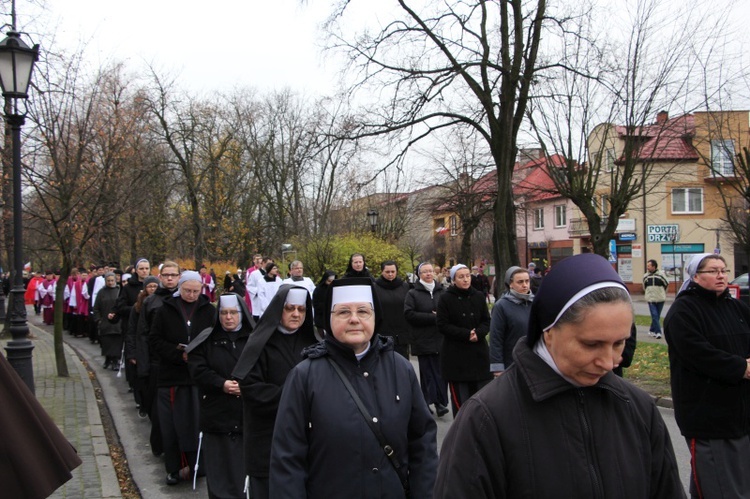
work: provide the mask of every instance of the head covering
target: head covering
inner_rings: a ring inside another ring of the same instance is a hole
[[[306,289],[302,288],[294,288],[289,290],[286,297],[285,304],[300,305],[306,305],[309,293]]]
[[[365,256],[361,253],[354,253],[350,256],[347,268],[344,274],[344,278],[359,277],[372,277],[367,266]],[[353,258],[356,256],[360,256],[363,261],[363,269],[359,271],[354,270],[352,264]]]
[[[144,287],[152,283],[160,284],[160,283],[159,279],[155,276],[151,275],[149,275],[144,281],[143,285]]]
[[[450,270],[450,277],[452,281],[455,279],[455,275],[457,271],[463,268],[468,268],[466,265],[462,264],[455,264]]]
[[[513,275],[517,272],[521,272],[528,273],[528,270],[522,268],[518,266],[510,266],[512,267],[508,268],[505,274],[505,278],[504,283],[505,281],[506,286],[509,286],[512,281]]]
[[[134,268],[136,270],[139,264],[139,263],[144,262],[149,263],[148,259],[144,258],[137,258],[135,261]]]
[[[532,348],[545,331],[554,325],[569,307],[586,295],[597,289],[609,287],[615,287],[627,290],[621,278],[606,259],[593,253],[587,253],[569,257],[556,264],[543,280],[541,284],[531,307],[527,337],[527,343]]]
[[[173,294],[174,298],[180,296],[180,289],[183,283],[190,281],[199,281],[202,285],[202,279],[199,273],[195,271],[185,271],[181,273],[178,283],[177,289]]]
[[[684,291],[693,280],[699,268],[701,263],[706,257],[714,255],[714,253],[702,253],[694,255],[685,265],[684,270],[684,281],[679,291]]]
[[[232,331],[236,331],[242,328],[242,320],[243,316],[242,312],[242,308],[240,308],[239,303],[238,296],[232,293],[220,295],[218,307],[219,313],[222,309],[229,308],[236,308],[239,312],[239,318],[237,327]]]
[[[129,273],[120,273],[121,277],[121,281],[125,282],[126,281],[128,280],[133,276]],[[115,273],[117,273],[116,271]]]
[[[232,293],[227,293],[220,296],[218,302],[216,309],[216,318],[214,322],[214,326],[207,328],[202,331],[193,339],[185,350],[188,353],[206,340],[215,332],[224,331],[218,318],[222,306],[228,306],[222,304],[222,299],[226,296],[234,296],[236,301],[236,308],[240,311],[239,322],[240,325],[236,331],[245,332],[249,333],[254,330],[255,323],[243,299],[236,299],[236,295]]]
[[[326,314],[324,318],[325,330],[331,332],[330,316],[330,312],[335,304],[339,303],[358,302],[365,302],[372,303],[375,316],[375,332],[377,333],[383,317],[377,292],[374,290],[375,283],[371,278],[365,277],[351,277],[351,278],[335,280],[331,285],[330,291],[326,297]],[[334,338],[329,333],[326,337],[326,341]]]
[[[307,310],[303,323],[295,334],[301,334],[307,336],[310,344],[315,343],[312,308],[312,302],[308,292],[305,288],[289,284],[283,284],[272,299],[247,342],[232,373],[233,379],[243,380],[248,374],[257,362],[267,342],[279,327],[284,306],[290,291],[298,289],[303,291],[305,295],[305,303]]]
[[[329,277],[334,277],[335,280],[336,276],[336,273],[332,270],[326,270],[323,274],[320,280],[317,285],[320,286],[322,285],[326,285],[327,281]]]

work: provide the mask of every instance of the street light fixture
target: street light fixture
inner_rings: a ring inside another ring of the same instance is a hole
[[[8,361],[33,393],[35,391],[33,378],[32,357],[33,344],[28,338],[29,331],[24,297],[23,274],[22,232],[21,165],[21,128],[25,122],[25,115],[18,112],[18,99],[28,99],[28,90],[34,65],[38,58],[39,46],[35,45],[31,48],[23,42],[15,28],[15,21],[5,40],[0,43],[0,85],[3,97],[10,100],[10,109],[5,118],[11,129],[12,144],[13,192],[13,231],[14,247],[13,284],[10,294],[10,331],[12,338],[5,347]]]
[[[379,215],[378,211],[374,209],[370,209],[367,213],[368,220],[371,228],[371,232],[375,233],[377,228]]]

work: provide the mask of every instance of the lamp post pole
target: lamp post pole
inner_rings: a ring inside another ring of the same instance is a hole
[[[28,338],[29,331],[24,296],[23,276],[22,229],[21,192],[21,163],[20,136],[21,128],[25,121],[23,115],[11,114],[6,116],[6,121],[11,128],[12,136],[13,197],[13,222],[14,252],[13,284],[10,294],[10,331],[12,338],[5,347],[9,363],[13,366],[21,378],[33,393],[35,392],[33,375],[32,356],[33,344]]]

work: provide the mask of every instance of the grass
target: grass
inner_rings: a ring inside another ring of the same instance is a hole
[[[666,345],[661,343],[638,342],[631,366],[624,370],[626,379],[656,397],[671,397],[669,360]],[[650,322],[650,317],[636,315],[636,324],[648,326]]]

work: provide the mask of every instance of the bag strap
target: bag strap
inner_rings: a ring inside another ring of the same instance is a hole
[[[376,419],[370,415],[361,399],[337,362],[327,355],[327,359],[336,372],[354,401],[365,420],[379,442],[381,447],[396,471],[407,497],[409,497],[409,487],[408,478],[405,474],[405,471],[399,462],[395,454],[395,450],[386,441],[385,437],[379,427],[376,423]]]

